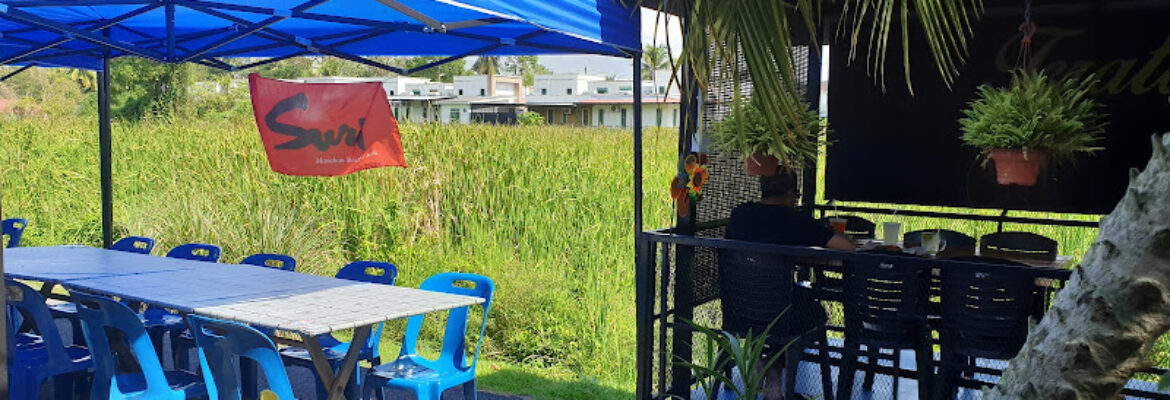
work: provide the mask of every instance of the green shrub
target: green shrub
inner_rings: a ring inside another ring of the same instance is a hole
[[[540,114],[532,111],[528,111],[518,115],[518,123],[523,126],[544,125],[545,121],[544,117]]]
[[[796,117],[782,119],[792,135],[783,134],[781,130],[771,129],[769,122],[757,106],[750,101],[743,101],[736,105],[728,116],[714,127],[712,138],[713,149],[724,152],[737,152],[746,157],[758,151],[775,157],[780,160],[782,165],[792,168],[801,166],[817,157],[819,139],[824,130],[818,112],[805,104],[805,111]]]
[[[1001,88],[983,85],[978,88],[978,96],[964,112],[965,117],[959,120],[963,131],[962,140],[969,145],[985,150],[1004,149],[1044,150],[1054,163],[1070,160],[1076,153],[1090,153],[1101,148],[1095,146],[1105,126],[1099,104],[1088,97],[1088,93],[1096,81],[1092,76],[1085,79],[1051,79],[1042,72],[1015,71],[1009,87]]]

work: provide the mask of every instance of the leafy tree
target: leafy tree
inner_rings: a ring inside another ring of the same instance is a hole
[[[191,72],[192,64],[159,64],[150,60],[134,57],[123,57],[111,61],[111,111],[114,116],[130,120],[137,120],[149,115],[169,117],[178,113],[187,100],[188,88],[194,83]]]
[[[501,57],[495,56],[480,56],[471,67],[472,70],[478,74],[483,75],[497,75],[501,70]]]
[[[414,77],[427,78],[437,82],[443,82],[452,83],[455,76],[462,76],[472,74],[467,69],[465,60],[461,59],[453,61],[408,75]],[[414,57],[402,59],[401,64],[403,69],[410,69],[438,61],[447,57]]]
[[[534,76],[539,75],[552,74],[551,70],[539,63],[537,56],[516,56],[505,59],[504,66],[504,71],[510,74],[523,77],[523,84],[531,87],[534,83]]]

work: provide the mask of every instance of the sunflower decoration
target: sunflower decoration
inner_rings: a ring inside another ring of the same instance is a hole
[[[684,162],[684,171],[672,179],[670,191],[671,197],[675,202],[679,217],[684,217],[688,215],[689,211],[689,204],[692,199],[697,202],[701,200],[703,187],[709,181],[709,175],[707,169],[704,165],[699,164],[695,155],[693,154],[687,156]]]

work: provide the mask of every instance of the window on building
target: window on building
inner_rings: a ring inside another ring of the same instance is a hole
[[[415,89],[411,92],[415,95],[419,95],[421,94],[421,90],[419,89]]]
[[[461,121],[461,110],[456,108],[452,108],[449,113],[450,123],[460,123]]]
[[[391,90],[390,93],[391,96],[395,95],[395,91],[393,90]]]
[[[605,94],[608,92],[608,88],[604,87],[598,87],[595,91],[599,94]]]
[[[678,126],[679,122],[678,117],[678,109],[673,109],[672,112],[674,124],[676,126]]]
[[[570,113],[570,111],[563,111],[561,115],[561,124],[565,125],[569,124],[567,120]]]
[[[554,110],[550,108],[547,112],[547,114],[546,123],[550,123],[549,124],[553,123],[554,119],[553,120],[554,114]]]
[[[582,112],[582,125],[586,126],[590,126],[591,124],[590,114],[589,109],[583,107]]]
[[[480,92],[480,96],[485,96],[486,94],[486,89],[482,89],[481,87]]]
[[[573,89],[571,88],[567,88],[566,90],[566,94],[568,95],[572,95],[573,93]]]
[[[658,94],[665,94],[666,90],[666,87],[664,86],[658,86]]]
[[[603,109],[598,109],[598,114],[597,112],[598,118],[598,125],[602,127],[605,123],[605,110]]]
[[[663,109],[660,108],[656,109],[656,126],[662,127],[662,119],[663,115],[662,110]]]
[[[542,88],[541,91],[541,95],[547,95],[547,90],[548,92],[547,88]]]
[[[458,95],[461,96],[464,94],[464,91],[461,89],[458,90]]]
[[[623,108],[619,111],[621,111],[620,118],[620,123],[621,127],[626,127],[627,125],[627,109]]]
[[[632,86],[622,86],[618,88],[620,92],[621,91],[632,91]]]
[[[412,107],[408,107],[406,110],[405,116],[405,120],[410,120],[411,108]]]

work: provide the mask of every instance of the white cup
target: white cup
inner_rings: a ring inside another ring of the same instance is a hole
[[[921,244],[923,249],[923,253],[928,256],[934,256],[946,249],[946,242],[942,240],[940,233],[936,231],[934,232],[923,232],[921,238]]]
[[[897,245],[900,239],[902,224],[899,222],[883,222],[883,245]]]

